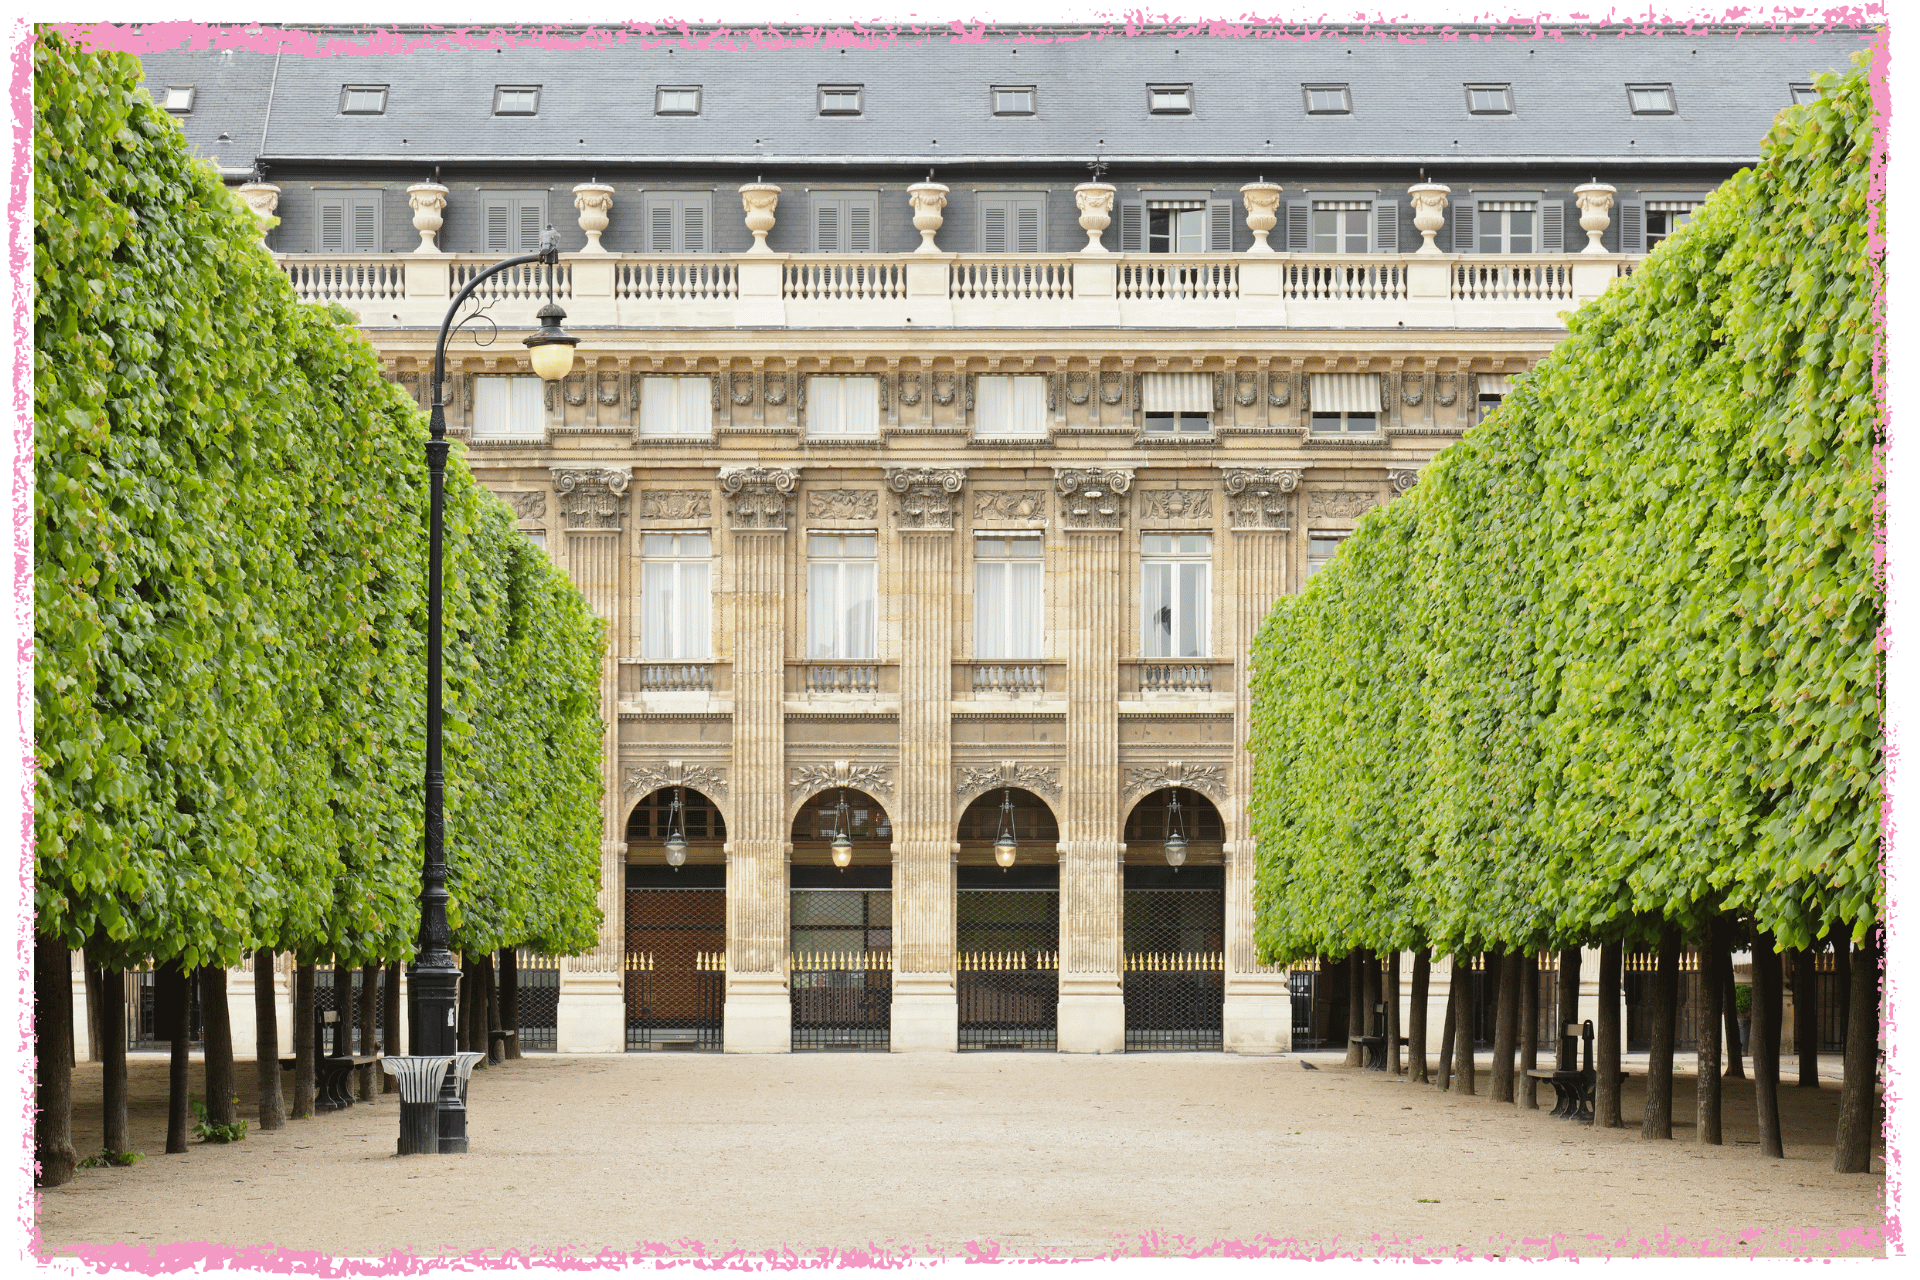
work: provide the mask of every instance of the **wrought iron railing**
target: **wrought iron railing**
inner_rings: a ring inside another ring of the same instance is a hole
[[[725,982],[725,889],[713,888],[639,888],[627,890],[626,950],[623,963],[626,1007],[626,1047],[630,1050],[674,1049],[719,1050],[722,1046]]]
[[[885,1049],[890,1047],[892,952],[887,950],[795,952],[788,957],[793,1049]]]
[[[1059,959],[1057,951],[983,951],[959,953],[955,958],[960,1048],[1009,1049],[1052,1049],[1056,1045]]]
[[[521,1051],[551,1051],[557,1049],[557,1018],[561,967],[559,958],[522,948],[515,951],[517,1042]]]

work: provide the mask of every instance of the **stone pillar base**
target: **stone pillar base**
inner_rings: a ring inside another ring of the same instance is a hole
[[[950,989],[944,992],[905,993],[896,991],[891,1003],[891,1051],[896,1052],[934,1051],[939,1052],[958,1052],[957,995]]]
[[[1290,1051],[1292,1006],[1290,994],[1283,992],[1229,993],[1225,996],[1223,1012],[1223,1047],[1226,1051],[1249,1054],[1269,1054]]]
[[[579,974],[563,971],[557,1011],[556,1034],[556,1051],[563,1054],[622,1053],[626,1048],[624,983],[622,974]]]
[[[732,992],[725,999],[723,1018],[723,1052],[728,1053],[786,1053],[791,1051],[792,1014],[790,996],[783,992]]]
[[[1061,992],[1057,1017],[1057,1051],[1064,1053],[1121,1053],[1125,1046],[1125,1012],[1122,994],[1117,987],[1109,992]]]

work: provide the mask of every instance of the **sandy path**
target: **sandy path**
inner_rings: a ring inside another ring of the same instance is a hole
[[[1637,1253],[1696,1241],[1709,1251],[1878,1254],[1884,1175],[1843,1177],[1829,1168],[1837,1091],[1782,1088],[1788,1159],[1763,1161],[1753,1145],[1752,1085],[1731,1083],[1724,1148],[1692,1143],[1692,1080],[1678,1080],[1676,1142],[1642,1142],[1638,1090],[1627,1095],[1628,1130],[1603,1132],[1338,1066],[1338,1055],[1145,1054],[1094,1058],[1046,1054],[730,1056],[660,1053],[601,1057],[536,1056],[474,1075],[469,1156],[397,1160],[395,1097],[174,1157],[164,1153],[164,1059],[134,1061],[135,1142],[149,1157],[129,1169],[91,1169],[42,1199],[43,1247],[68,1254],[83,1242],[269,1244],[336,1255],[642,1247],[869,1246],[964,1253],[967,1241],[994,1241],[1015,1252],[1133,1253],[1151,1232],[1177,1253],[1227,1239],[1289,1252]],[[98,1149],[98,1064],[76,1071],[76,1147]],[[243,1115],[251,1112],[252,1064],[239,1064]]]

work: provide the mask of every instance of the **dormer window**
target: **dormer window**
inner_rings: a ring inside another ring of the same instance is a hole
[[[341,92],[340,111],[342,115],[383,115],[386,109],[388,85],[344,85]]]
[[[1627,86],[1631,110],[1634,115],[1669,115],[1676,114],[1671,84],[1639,84]]]
[[[656,86],[655,114],[663,116],[698,116],[701,109],[701,86]]]
[[[994,86],[992,90],[993,112],[994,116],[1030,116],[1036,113],[1036,88],[1032,86]]]
[[[1820,95],[1816,87],[1811,82],[1802,82],[1789,85],[1792,104],[1799,105],[1815,102]]]
[[[171,113],[184,115],[191,112],[195,96],[195,88],[191,86],[167,86],[162,97],[163,109]]]
[[[1155,114],[1191,114],[1193,110],[1193,89],[1191,84],[1160,84],[1148,86],[1149,98],[1149,112]]]
[[[860,116],[863,111],[863,85],[820,85],[818,91],[818,111],[821,116]]]
[[[1472,115],[1507,115],[1513,112],[1510,84],[1470,84],[1465,86],[1468,109]]]
[[[540,85],[500,85],[495,88],[493,114],[497,116],[532,116],[538,113]]]
[[[1321,115],[1352,114],[1349,86],[1345,84],[1310,84],[1302,86],[1307,114]]]

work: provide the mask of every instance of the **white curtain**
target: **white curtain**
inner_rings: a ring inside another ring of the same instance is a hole
[[[1012,378],[1012,411],[1009,435],[1019,437],[1042,437],[1046,435],[1046,379],[1041,376],[1022,376]]]
[[[1179,374],[1145,374],[1142,381],[1143,409],[1149,413],[1211,413],[1213,409],[1212,375],[1204,373],[1183,373]]]
[[[704,438],[711,434],[711,387],[705,376],[658,376],[644,378],[642,387],[641,436],[658,438]]]
[[[1380,375],[1368,373],[1364,374],[1310,374],[1310,400],[1312,411],[1318,413],[1351,412],[1379,414],[1381,410]]]
[[[1008,645],[1007,657],[1019,659],[1038,659],[1044,656],[1043,643],[1044,628],[1043,563],[1033,560],[1013,562],[1010,566]]]
[[[688,438],[705,438],[712,432],[712,384],[706,376],[688,376],[678,379],[679,423],[680,434]]]
[[[808,628],[808,658],[829,660],[839,656],[836,622],[838,615],[839,564],[834,563],[815,563],[809,565],[807,606]]]
[[[980,561],[976,567],[975,615],[976,619],[975,656],[981,659],[999,660],[1010,657],[1008,641],[1008,581],[1012,565],[1004,561]]]
[[[808,434],[816,436],[843,436],[872,437],[878,435],[878,380],[870,377],[832,377],[815,375],[808,379]]]
[[[808,578],[808,655],[810,659],[848,661],[871,660],[875,654],[876,566],[873,562],[828,562],[810,564]]]
[[[709,539],[701,535],[684,535],[679,538],[678,559],[647,559],[642,568],[642,656],[656,660],[704,661],[711,657],[711,626],[710,563],[704,558],[709,552]],[[672,538],[661,538],[670,545]]]
[[[1174,657],[1203,657],[1207,654],[1208,564],[1189,562],[1178,565],[1179,598],[1178,603],[1178,647]]]
[[[481,376],[474,379],[474,395],[472,436],[476,439],[509,437],[513,435],[512,424],[512,379],[498,376]]]
[[[1150,658],[1205,657],[1208,649],[1208,562],[1150,561],[1142,565],[1142,656]]]
[[[546,388],[543,380],[536,376],[517,376],[512,379],[512,427],[514,435],[522,437],[538,437],[544,435],[545,401]]]
[[[1146,562],[1142,567],[1142,656],[1151,658],[1172,656],[1173,612],[1173,564],[1166,562]]]
[[[1002,438],[1012,433],[1012,398],[1009,384],[1012,380],[1005,376],[987,375],[977,377],[975,387],[975,435],[985,438]]]

